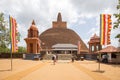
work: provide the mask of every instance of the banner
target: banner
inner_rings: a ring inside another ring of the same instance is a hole
[[[9,17],[10,23],[10,35],[11,43],[12,47],[11,45],[12,53],[14,53],[18,51],[18,49],[17,42],[18,44],[17,35],[18,33],[17,28],[17,24],[16,20],[12,17],[11,16]]]
[[[109,14],[101,14],[100,17],[100,44],[103,45],[107,45],[111,43],[110,39],[110,35],[112,24],[111,15]]]

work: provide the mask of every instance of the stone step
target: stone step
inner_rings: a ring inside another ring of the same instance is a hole
[[[58,54],[58,60],[71,60],[72,55],[70,54]],[[51,60],[53,55],[54,54],[46,54],[43,58],[43,60]]]

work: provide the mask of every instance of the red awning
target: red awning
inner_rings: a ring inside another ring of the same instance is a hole
[[[120,50],[117,48],[113,46],[107,46],[107,47],[102,49],[102,50],[96,52],[100,52],[100,53],[104,52],[108,53],[115,52],[120,52]]]

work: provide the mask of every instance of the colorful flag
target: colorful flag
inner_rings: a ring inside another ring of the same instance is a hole
[[[79,40],[78,43],[78,54],[80,54],[81,44]]]
[[[107,45],[111,43],[110,39],[110,35],[112,24],[111,15],[109,14],[101,14],[100,17],[100,41],[101,45]]]
[[[11,42],[12,48],[11,46],[12,52],[13,53],[14,53],[18,51],[17,40],[17,33],[18,35],[17,29],[17,25],[16,20],[12,17],[11,16],[9,17],[10,23],[10,34]]]

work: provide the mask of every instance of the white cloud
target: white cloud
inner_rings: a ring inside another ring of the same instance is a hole
[[[91,39],[83,39],[84,42],[89,49],[88,41]]]
[[[95,27],[97,28],[94,27],[92,28],[90,28],[92,29],[87,32],[87,35],[90,35],[91,37],[95,34],[99,36],[99,28]]]
[[[84,24],[87,22],[84,20],[80,20],[82,21],[79,21],[78,25],[79,23],[79,25]]]
[[[78,11],[79,13],[83,13],[84,15],[84,13],[90,15],[90,14],[93,15],[100,13],[108,8],[110,8],[113,12],[115,9],[115,7],[117,3],[117,0],[103,0],[105,1],[101,0],[94,0],[88,1],[90,0],[83,0],[85,1],[81,0],[74,0],[76,1],[72,0],[71,1],[73,5]]]
[[[119,39],[113,38],[111,40],[111,45],[118,47],[120,46],[118,40]]]

